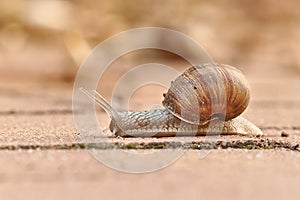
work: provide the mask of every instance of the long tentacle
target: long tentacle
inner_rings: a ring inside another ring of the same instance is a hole
[[[112,119],[114,119],[118,117],[119,115],[117,111],[108,103],[106,99],[102,96],[95,90],[91,91],[95,94],[93,94],[84,88],[82,87],[79,89],[90,98],[93,100],[103,108],[109,115]]]

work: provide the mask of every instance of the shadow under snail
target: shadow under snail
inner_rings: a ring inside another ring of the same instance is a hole
[[[111,120],[109,128],[112,133],[116,136],[150,137],[183,136],[215,134],[263,135],[262,131],[252,123],[239,115],[248,107],[250,96],[250,91],[248,82],[242,73],[237,69],[228,65],[212,63],[209,63],[190,67],[172,82],[170,87],[164,95],[163,103],[164,109],[158,109],[146,111],[128,112],[118,112],[98,93],[94,90],[94,94],[81,87],[80,90],[100,105],[110,116]]]

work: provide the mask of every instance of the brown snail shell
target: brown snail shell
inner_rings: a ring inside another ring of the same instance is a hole
[[[237,69],[229,65],[209,63],[204,65],[194,66],[188,69],[172,82],[170,88],[164,95],[164,99],[162,103],[170,112],[182,120],[195,124],[203,124],[216,117],[225,119],[226,121],[234,118],[240,115],[245,110],[249,103],[250,93],[249,85],[243,74]]]

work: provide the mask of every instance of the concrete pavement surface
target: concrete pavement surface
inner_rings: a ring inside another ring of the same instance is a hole
[[[101,137],[97,138],[96,143],[85,144],[80,138],[80,133],[76,130],[72,113],[72,85],[65,84],[30,82],[1,82],[0,87],[0,190],[0,199],[135,199],[286,199],[299,199],[300,161],[299,147],[300,141],[300,126],[299,122],[300,94],[300,81],[297,76],[290,78],[260,78],[253,71],[249,71],[249,79],[252,90],[251,102],[243,116],[250,120],[264,131],[265,135],[259,138],[243,136],[222,136],[215,141],[210,143],[203,137],[149,138],[120,138],[110,137],[104,141]],[[105,166],[99,162],[90,154],[89,150],[96,149],[100,151],[108,151],[112,149],[121,149],[135,153],[155,151],[164,147],[171,143],[172,150],[176,151],[183,148],[188,150],[184,155],[170,166],[152,173],[142,174],[130,174],[117,171]],[[142,95],[136,97],[135,104],[140,105],[148,105],[154,98],[159,102],[161,97],[146,98]],[[98,116],[100,124],[104,128],[108,127],[109,117],[99,109]],[[202,149],[211,148],[210,152],[204,159],[198,156]]]

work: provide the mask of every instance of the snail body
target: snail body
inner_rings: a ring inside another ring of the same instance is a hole
[[[164,99],[162,103],[165,108],[146,111],[130,112],[116,112],[110,105],[101,95],[94,91],[94,95],[81,87],[81,90],[100,105],[111,117],[110,129],[113,134],[117,136],[155,137],[174,136],[180,135],[184,136],[191,135],[222,134],[263,135],[260,129],[240,115],[246,108],[249,102],[250,96],[249,84],[241,72],[232,66],[212,63],[202,65],[194,66],[188,69],[173,81],[168,91],[164,94]]]
[[[121,121],[117,122],[113,119],[110,124],[110,129],[113,134],[117,136],[152,137],[152,136],[159,137],[182,136],[204,135],[209,134],[225,134],[230,135],[230,134],[253,135],[262,135],[262,131],[252,123],[246,119],[242,117],[238,117],[224,122],[217,119],[212,120],[208,123],[201,125],[197,125],[193,124],[183,121],[176,117],[166,109],[157,109],[144,112],[123,112],[119,113],[121,116]],[[118,124],[121,124],[122,128],[120,128]]]

